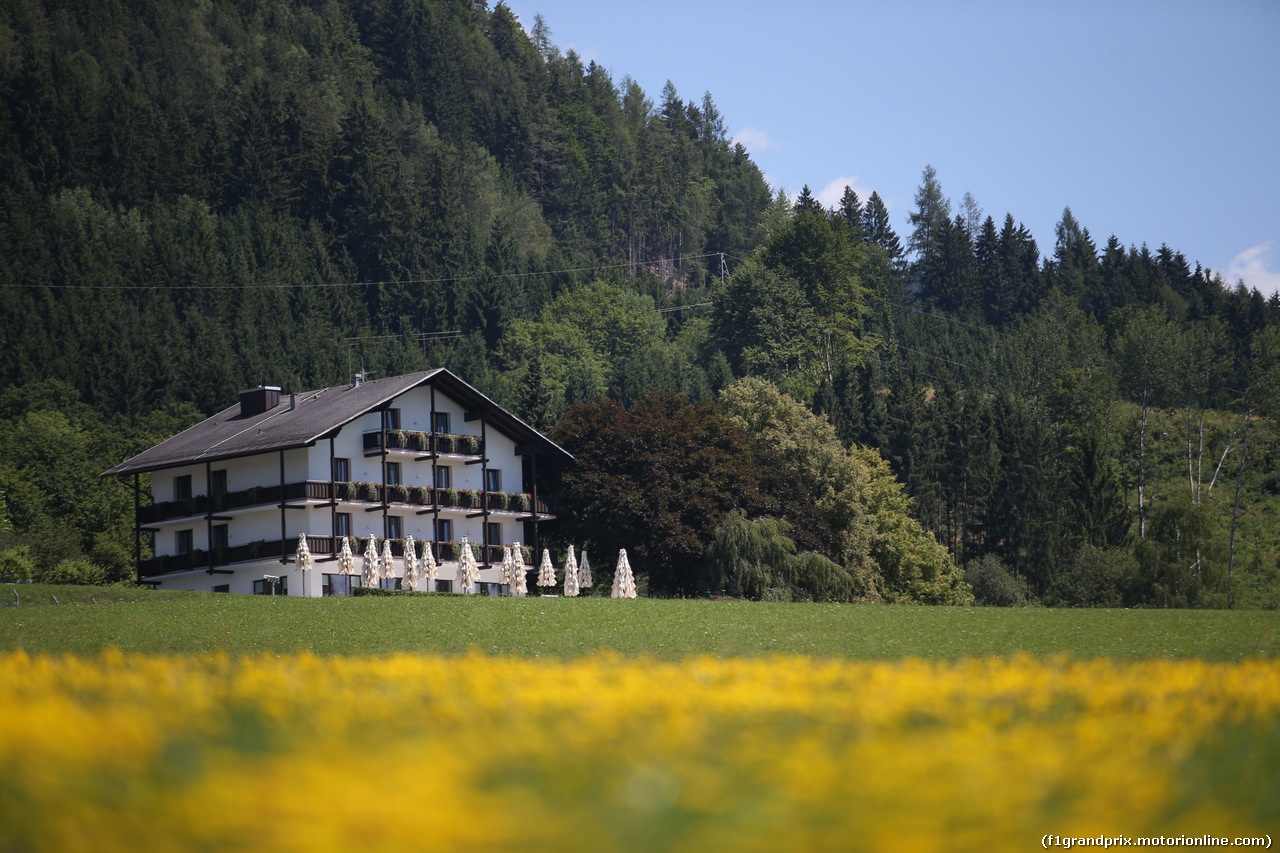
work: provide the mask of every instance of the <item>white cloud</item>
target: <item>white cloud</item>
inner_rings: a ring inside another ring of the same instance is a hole
[[[859,176],[841,175],[829,183],[814,195],[825,208],[833,208],[838,207],[843,196],[845,187],[851,187],[857,194],[860,202],[864,205],[872,193],[872,189],[864,185]]]
[[[778,143],[771,138],[765,130],[748,126],[737,132],[732,138],[732,143],[740,143],[752,154],[758,154],[764,151],[780,147]]]
[[[1280,272],[1272,269],[1271,253],[1272,243],[1268,241],[1242,251],[1233,259],[1226,273],[1227,282],[1232,285],[1238,280],[1243,280],[1248,288],[1259,290],[1265,297],[1280,291]]]

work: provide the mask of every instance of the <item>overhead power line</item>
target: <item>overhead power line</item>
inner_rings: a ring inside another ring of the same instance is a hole
[[[492,275],[475,275],[420,279],[405,279],[341,282],[240,284],[178,285],[141,285],[49,284],[17,282],[0,285],[5,287],[26,288],[75,289],[109,291],[153,290],[158,291],[237,290],[319,288],[334,288],[457,283],[487,279],[505,279],[528,278],[579,272],[595,272],[656,264],[677,263],[714,257],[722,257],[720,252],[697,255],[688,255],[653,260],[641,263],[632,262],[521,273],[507,273]]]

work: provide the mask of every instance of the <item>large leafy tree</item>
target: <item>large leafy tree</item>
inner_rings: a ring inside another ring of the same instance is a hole
[[[766,381],[747,377],[724,391],[721,398],[730,416],[760,444],[776,450],[788,466],[799,474],[831,536],[826,556],[845,569],[856,587],[867,582],[879,597],[928,603],[968,603],[972,596],[949,553],[910,516],[910,501],[899,482],[876,450],[844,447],[828,420],[813,413]],[[870,590],[859,590],[859,597],[867,597]]]
[[[713,403],[693,404],[681,394],[644,395],[630,411],[615,400],[599,400],[573,407],[554,432],[555,440],[576,456],[576,464],[564,472],[560,486],[560,535],[577,542],[589,542],[593,553],[614,553],[626,547],[636,573],[647,577],[650,591],[671,594],[695,594],[705,573],[704,556],[718,525],[736,508],[750,517],[771,516],[790,521],[794,540],[804,550],[814,550],[827,537],[812,511],[813,497],[779,459],[754,442]]]
[[[832,386],[837,370],[844,364],[860,362],[870,348],[862,333],[867,291],[858,272],[867,262],[861,243],[853,238],[849,221],[842,215],[829,216],[817,203],[802,197],[793,214],[771,232],[762,250],[727,283],[717,289],[714,326],[719,341],[740,373],[763,375],[781,383],[800,398],[809,399],[820,387]]]

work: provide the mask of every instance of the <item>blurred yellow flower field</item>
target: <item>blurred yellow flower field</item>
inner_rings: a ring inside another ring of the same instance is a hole
[[[1275,831],[1280,820],[1280,662],[1242,662],[985,659],[954,662],[855,662],[788,656],[662,662],[601,654],[571,660],[485,657],[148,656],[108,652],[96,657],[30,657],[20,652],[0,656],[0,849],[47,851],[244,850],[339,851],[490,849],[594,850],[1028,850],[1046,836],[1243,835]]]

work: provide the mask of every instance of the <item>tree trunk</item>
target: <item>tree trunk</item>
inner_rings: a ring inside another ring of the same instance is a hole
[[[1236,534],[1239,504],[1243,475],[1247,454],[1247,444],[1251,420],[1252,406],[1246,410],[1246,420],[1242,448],[1242,453],[1238,476],[1236,493],[1233,506],[1228,569],[1228,601],[1229,607],[1234,608],[1233,570],[1234,566],[1234,550]]]
[[[1142,395],[1139,459],[1138,501],[1139,505],[1139,539],[1145,539],[1145,437],[1148,420],[1148,399],[1149,391],[1144,389]]]

